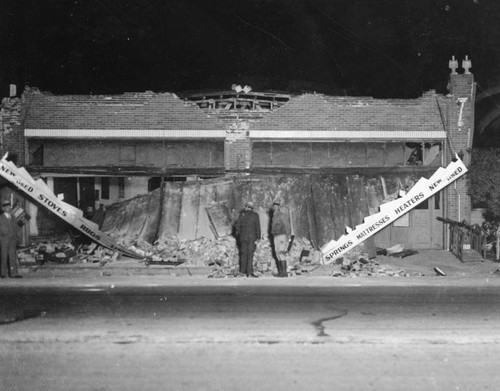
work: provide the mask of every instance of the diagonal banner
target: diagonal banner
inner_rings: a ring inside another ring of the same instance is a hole
[[[59,199],[55,195],[47,186],[44,181],[40,179],[35,181],[27,171],[23,167],[19,168],[13,163],[6,160],[7,154],[0,161],[0,175],[47,209],[99,244],[107,248],[133,258],[139,259],[144,258],[123,246],[117,244],[113,238],[105,233],[100,231],[97,225],[93,222],[84,218],[82,211],[70,205]]]
[[[456,180],[468,171],[463,162],[456,155],[456,161],[450,163],[446,168],[440,167],[429,179],[421,178],[412,188],[409,192],[400,198],[384,204],[380,205],[380,212],[366,217],[363,223],[357,226],[347,234],[340,237],[337,241],[333,240],[326,244],[320,249],[323,254],[323,264],[329,264],[365,240],[381,230],[408,212],[416,206]]]

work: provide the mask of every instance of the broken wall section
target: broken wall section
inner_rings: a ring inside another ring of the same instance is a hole
[[[203,238],[213,241],[231,237],[233,224],[247,201],[252,201],[260,218],[262,234],[269,235],[270,225],[270,211],[273,201],[278,201],[291,211],[291,225],[296,237],[303,239],[316,249],[344,234],[346,227],[354,227],[362,222],[364,217],[377,212],[380,204],[396,198],[400,190],[408,190],[415,182],[411,175],[370,176],[350,175],[246,175],[187,182],[165,182],[163,187],[152,192],[108,207],[101,229],[129,244],[134,242],[163,243],[174,240],[197,240]],[[375,238],[370,238],[361,244],[361,250],[371,256],[375,256]]]

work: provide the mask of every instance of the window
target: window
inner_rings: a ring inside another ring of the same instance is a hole
[[[160,187],[161,185],[161,177],[153,177],[148,180],[148,192],[150,192]]]
[[[380,167],[384,166],[385,162],[385,151],[386,143],[366,143],[366,152],[367,158],[366,160],[369,166],[373,166]]]
[[[121,177],[119,178],[118,179],[118,186],[119,198],[125,198],[125,178]]]
[[[367,150],[366,143],[356,143],[347,143],[347,150],[348,156],[347,154],[348,159],[347,164],[348,166],[359,167],[365,167],[367,160]]]
[[[104,199],[109,199],[110,187],[110,178],[108,177],[102,177],[101,180],[101,198]]]
[[[161,177],[151,177],[148,182],[148,191],[150,192],[160,187],[161,187],[161,183],[162,179]],[[164,177],[163,180],[165,182],[185,182],[187,178],[185,177],[181,177],[174,176],[170,177]]]
[[[434,209],[436,210],[440,210],[440,194],[439,192],[434,195],[434,204],[435,202]]]
[[[253,162],[254,166],[268,166],[272,165],[272,143],[268,142],[254,142],[253,146],[252,157]]]
[[[427,142],[416,141],[408,142],[365,141],[355,142],[351,141],[323,142],[277,141],[254,141],[252,148],[252,158],[254,167],[276,166],[281,167],[335,167],[339,168],[348,167],[393,167],[416,166],[441,166],[442,145],[441,141]]]
[[[400,166],[404,166],[404,146],[402,143],[392,142],[386,144],[386,155],[385,166],[389,167]]]

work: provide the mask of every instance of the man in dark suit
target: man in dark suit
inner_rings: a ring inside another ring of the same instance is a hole
[[[253,202],[247,202],[245,205],[245,209],[238,218],[235,225],[237,237],[238,237],[240,246],[239,271],[248,277],[259,277],[253,273],[253,258],[256,247],[256,242],[261,238],[260,222],[259,215],[253,211],[254,207]]]
[[[19,278],[23,277],[18,273],[17,255],[16,251],[17,247],[17,238],[18,226],[12,213],[11,205],[9,200],[3,200],[1,203],[2,213],[0,216],[0,277],[4,279],[8,275],[12,278]]]

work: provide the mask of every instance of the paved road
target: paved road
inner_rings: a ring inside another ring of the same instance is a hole
[[[348,285],[334,286],[254,285],[246,284],[218,284],[198,286],[176,285],[148,286],[105,285],[34,287],[19,285],[0,288],[0,389],[13,390],[140,390],[305,390],[496,390],[500,381],[498,366],[500,359],[500,291],[498,285],[442,285],[386,286]]]

